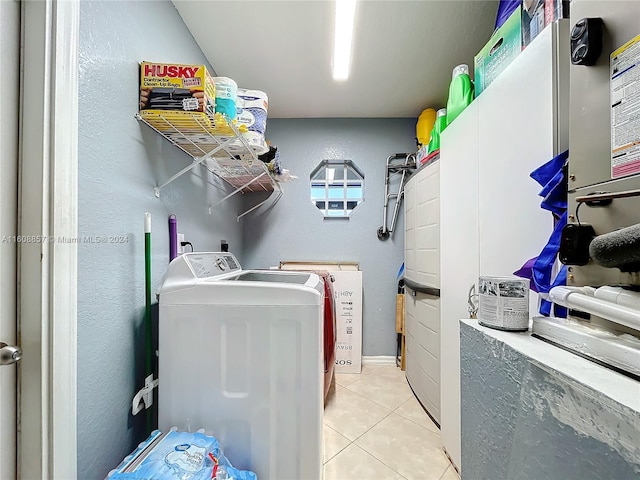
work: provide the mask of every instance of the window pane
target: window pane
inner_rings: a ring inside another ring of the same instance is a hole
[[[344,178],[344,166],[340,165],[333,165],[335,166],[331,166],[327,167],[327,178],[329,181],[336,180],[343,180]]]
[[[311,196],[312,200],[319,199],[324,199],[325,197],[325,189],[323,185],[321,188],[312,186],[311,191]]]
[[[350,199],[362,199],[362,188],[356,187],[352,187],[347,189],[347,198]]]
[[[344,188],[341,184],[339,187],[331,186],[329,187],[328,192],[328,198],[331,199],[343,199],[344,197]]]
[[[348,210],[352,210],[355,209],[358,204],[358,202],[354,201],[348,201],[347,204],[347,208]]]
[[[316,201],[315,203],[317,208],[324,210],[325,208],[325,203],[327,202],[321,201]]]
[[[347,179],[352,180],[361,179],[361,176],[355,171],[351,168],[347,168]]]
[[[325,169],[321,169],[314,173],[313,172],[311,179],[314,180],[324,180],[326,179],[325,174]]]

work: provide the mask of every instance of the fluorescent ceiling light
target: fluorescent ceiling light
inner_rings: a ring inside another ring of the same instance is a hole
[[[346,80],[349,75],[349,69],[351,61],[352,40],[353,36],[355,14],[356,0],[335,0],[335,33],[333,63],[333,76],[334,80]]]

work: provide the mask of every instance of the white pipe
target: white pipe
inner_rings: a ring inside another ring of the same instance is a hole
[[[640,292],[631,291],[618,287],[604,286],[596,289],[595,297],[604,300],[631,308],[640,310]]]
[[[578,289],[570,287],[559,286],[551,289],[549,293],[549,299],[553,302],[562,306],[579,310],[592,314],[636,330],[640,330],[640,310],[609,302],[598,298],[587,296]]]

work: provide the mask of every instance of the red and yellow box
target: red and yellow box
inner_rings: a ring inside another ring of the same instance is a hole
[[[205,65],[170,64],[147,62],[141,62],[140,67],[140,98],[139,109],[141,113],[148,110],[165,111],[177,111],[200,112],[213,115],[215,111],[215,84]]]

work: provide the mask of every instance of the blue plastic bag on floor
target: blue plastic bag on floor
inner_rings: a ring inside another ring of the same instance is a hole
[[[164,433],[156,430],[143,442],[138,447],[132,454],[125,458],[121,464],[107,476],[108,480],[241,480],[257,480],[257,476],[252,472],[235,469],[222,453],[217,440],[213,437],[197,432],[196,433],[171,431]]]

